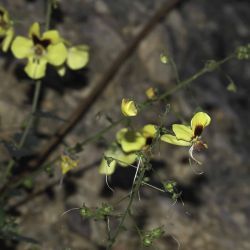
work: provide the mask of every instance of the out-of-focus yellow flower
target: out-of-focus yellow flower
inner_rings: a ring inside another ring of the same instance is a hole
[[[124,128],[117,132],[116,137],[117,142],[121,145],[122,150],[127,153],[140,150],[145,146],[146,142],[146,138],[139,132],[134,131],[126,128]]]
[[[111,145],[111,146],[104,154],[104,158],[103,158],[99,167],[99,173],[102,174],[109,175],[113,174],[116,168],[117,164],[123,167],[126,167],[134,163],[136,159],[137,155],[134,153],[126,153],[122,151],[120,147],[116,144],[115,143]]]
[[[157,90],[155,88],[151,87],[147,89],[145,93],[146,93],[146,97],[147,96],[149,100],[153,100],[156,99],[157,95]]]
[[[121,110],[124,116],[136,116],[138,112],[137,108],[133,100],[123,98],[122,101],[121,106]]]
[[[190,155],[190,157],[200,164],[200,162],[193,157],[193,150],[195,150],[199,151],[208,147],[205,143],[201,141],[201,135],[205,127],[209,125],[211,121],[211,120],[210,116],[206,113],[202,112],[197,112],[193,117],[191,121],[191,126],[187,126],[182,124],[174,124],[172,125],[172,129],[175,135],[167,134],[165,134],[161,136],[161,140],[168,143],[180,146],[191,146],[189,151]]]
[[[160,61],[164,64],[168,64],[170,60],[168,55],[165,53],[161,53],[160,56]]]
[[[0,45],[1,49],[5,52],[7,51],[13,38],[14,34],[13,22],[10,18],[9,14],[7,10],[1,6],[0,7]]]
[[[79,46],[75,46],[67,48],[67,53],[66,64],[70,69],[74,70],[78,70],[86,66],[89,61],[89,47],[85,45],[77,45]],[[57,71],[60,76],[64,76],[66,72],[65,64],[61,66],[59,66]],[[67,42],[66,45],[67,47]]]
[[[25,68],[25,71],[30,78],[35,79],[39,79],[45,76],[46,69],[47,63],[48,63],[54,66],[58,66],[62,65],[65,61],[67,57],[67,51],[65,46],[57,30],[51,30],[44,32],[41,36],[40,31],[40,26],[36,21],[31,27],[29,31],[29,38],[18,36],[13,41],[11,49],[15,57],[19,59],[27,58],[28,62]]]
[[[66,155],[62,155],[61,158],[61,170],[63,175],[64,175],[69,171],[72,169],[77,167],[79,163],[79,161],[77,160],[72,159],[70,156]]]

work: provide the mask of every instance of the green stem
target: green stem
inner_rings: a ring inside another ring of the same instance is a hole
[[[33,98],[32,104],[31,115],[29,116],[27,124],[20,140],[19,144],[17,145],[17,149],[21,150],[26,141],[31,128],[32,128],[33,125],[35,120],[35,114],[37,109],[38,103],[41,87],[41,80],[37,80],[35,84],[35,92]],[[50,26],[52,10],[52,0],[47,0],[47,7],[45,25],[45,30],[48,30]],[[11,159],[8,164],[6,170],[1,179],[2,179],[2,183],[4,183],[7,181],[6,180],[12,171],[13,166],[15,165],[15,161],[12,159]]]
[[[46,0],[47,4],[46,14],[45,25],[45,31],[49,30],[50,28],[51,22],[52,10],[53,4],[53,0]]]
[[[29,132],[33,125],[35,118],[35,113],[37,109],[39,97],[39,95],[41,87],[41,80],[38,80],[35,85],[35,92],[33,97],[31,114],[28,119],[28,121],[26,126],[19,143],[17,146],[18,151],[19,150],[22,149],[27,139]],[[3,183],[5,183],[6,180],[10,174],[15,163],[14,159],[10,160],[8,164],[5,172],[2,178],[3,179]]]
[[[145,167],[142,167],[135,185],[132,188],[130,198],[126,209],[116,230],[113,236],[109,241],[106,249],[109,250],[111,250],[123,226],[125,220],[128,215],[129,215],[132,204],[134,200],[135,196],[139,190],[139,189],[142,184],[142,183],[145,173],[146,170]]]
[[[177,67],[175,62],[171,57],[170,59],[170,64],[174,72],[177,83],[178,85],[180,83],[180,79]]]
[[[223,64],[228,61],[234,58],[235,58],[235,52],[227,57],[219,61],[215,62],[214,63],[214,67],[210,69],[206,66],[205,66],[197,72],[197,73],[190,77],[185,80],[181,81],[178,85],[167,91],[154,100],[148,100],[145,102],[141,104],[141,110],[145,109],[153,103],[164,99],[179,90],[191,83],[195,80],[200,77],[204,74],[210,72],[211,72],[218,68]],[[123,117],[105,128],[96,133],[96,134],[92,135],[80,143],[80,146],[83,146],[98,139],[99,138],[108,131],[122,122],[127,118]],[[10,185],[10,189],[17,187],[24,179],[26,175],[25,176],[12,185]],[[42,165],[37,169],[36,173],[40,172],[48,163]],[[72,148],[68,149],[74,151],[77,147],[77,145]],[[57,161],[60,157],[56,157],[53,161],[53,162]],[[8,190],[4,191],[8,193]]]
[[[178,85],[172,88],[171,90],[167,91],[161,95],[155,100],[153,100],[154,102],[157,101],[162,100],[169,96],[180,89],[184,87],[206,73],[214,71],[214,70],[219,68],[221,65],[235,57],[235,55],[234,53],[219,61],[215,62],[214,63],[213,68],[209,69],[206,65],[200,70],[195,74],[185,80],[181,81]]]

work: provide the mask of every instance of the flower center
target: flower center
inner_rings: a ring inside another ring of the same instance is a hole
[[[201,125],[197,125],[195,128],[194,133],[194,137],[199,137],[201,135],[203,130],[203,126]]]
[[[32,34],[32,38],[33,42],[35,45],[39,45],[43,47],[45,49],[51,44],[51,40],[47,39],[41,39],[37,36],[34,34]]]
[[[34,51],[35,55],[39,57],[43,55],[45,51],[45,50],[40,44],[36,44],[34,48]]]
[[[48,39],[40,39],[37,35],[33,34],[32,33],[32,38],[34,45],[34,52],[37,57],[39,57],[43,56],[46,52],[47,47],[51,44],[51,41]]]

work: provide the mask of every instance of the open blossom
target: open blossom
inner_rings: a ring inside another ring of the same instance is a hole
[[[180,146],[190,146],[189,153],[190,157],[198,163],[201,164],[198,160],[194,158],[193,154],[193,150],[195,150],[199,151],[203,149],[207,148],[207,146],[201,139],[201,135],[205,127],[209,125],[211,121],[211,119],[209,115],[203,112],[198,112],[192,118],[190,126],[188,126],[181,124],[174,124],[172,125],[172,129],[175,135],[169,134],[165,134],[161,136],[161,140],[168,143]]]
[[[0,6],[0,48],[5,52],[7,51],[13,38],[14,34],[13,22],[12,21],[7,10]]]
[[[99,173],[102,174],[109,175],[113,174],[116,168],[117,164],[123,167],[129,166],[135,162],[137,158],[136,152],[147,148],[151,144],[157,133],[157,129],[155,125],[151,124],[147,124],[139,131],[135,131],[127,129],[129,128],[124,128],[118,131],[116,135],[116,142],[111,145],[108,150],[104,153],[104,157],[99,167]]]
[[[29,31],[29,37],[17,36],[14,40],[11,48],[13,53],[16,58],[20,59],[27,58],[28,60],[25,71],[30,78],[35,79],[39,79],[45,76],[46,68],[47,64],[50,64],[54,66],[58,66],[62,65],[65,61],[67,57],[67,50],[57,30],[51,30],[44,32],[41,36],[40,31],[40,26],[36,21],[31,27]]]

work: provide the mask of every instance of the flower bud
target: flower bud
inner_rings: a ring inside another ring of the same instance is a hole
[[[123,97],[121,105],[121,110],[124,116],[136,116],[138,112],[138,111],[134,102],[134,101],[128,99],[124,99]]]

